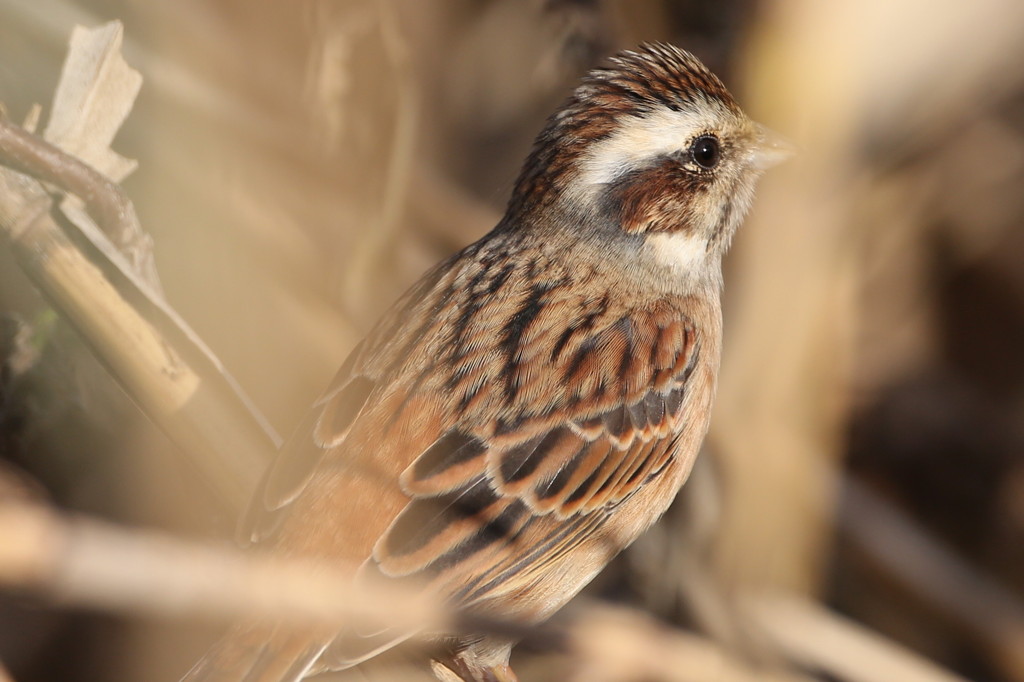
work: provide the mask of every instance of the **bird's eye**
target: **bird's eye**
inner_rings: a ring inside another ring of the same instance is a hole
[[[694,140],[690,148],[690,155],[694,163],[705,170],[709,170],[715,167],[719,163],[721,155],[719,139],[712,135],[703,135]]]

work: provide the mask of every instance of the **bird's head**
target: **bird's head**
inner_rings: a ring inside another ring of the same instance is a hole
[[[642,238],[654,253],[672,267],[693,269],[709,259],[718,261],[750,205],[757,177],[766,169],[788,156],[788,150],[761,126],[747,118],[720,80],[692,55],[669,44],[645,44],[611,58],[609,65],[591,71],[541,132],[517,182],[508,212],[519,223],[553,210],[561,223],[602,226]]]

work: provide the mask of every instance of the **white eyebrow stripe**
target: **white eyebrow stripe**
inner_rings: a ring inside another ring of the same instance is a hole
[[[685,109],[678,111],[662,108],[642,116],[624,117],[619,128],[607,138],[591,145],[580,161],[579,191],[588,197],[600,186],[607,184],[631,170],[642,167],[658,157],[680,152],[686,149],[694,138],[705,132],[717,129],[721,124],[723,112],[720,107],[704,106],[698,109]]]

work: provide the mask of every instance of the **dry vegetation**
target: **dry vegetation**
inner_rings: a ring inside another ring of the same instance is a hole
[[[245,563],[229,549],[237,508],[272,450],[273,430],[234,409],[237,397],[210,357],[197,352],[173,315],[190,324],[277,430],[286,434],[376,315],[430,264],[485,232],[495,222],[532,135],[582,71],[613,50],[644,40],[669,40],[695,52],[726,79],[750,114],[796,141],[800,157],[768,177],[727,266],[726,358],[713,430],[700,464],[668,517],[612,566],[552,630],[526,634],[516,665],[524,682],[552,680],[858,680],[1024,682],[1024,119],[1024,6],[1016,0],[818,2],[814,0],[622,0],[297,0],[286,2],[239,0],[0,0],[0,102],[10,119],[23,121],[40,102],[45,124],[73,25],[123,21],[125,60],[143,75],[142,91],[113,148],[139,166],[122,184],[146,231],[169,310],[136,292],[125,309],[190,368],[207,393],[184,414],[159,396],[163,381],[124,356],[117,333],[103,333],[109,310],[90,323],[91,297],[67,297],[16,233],[46,196],[17,179],[2,184],[0,269],[0,582],[14,587],[0,591],[0,681],[85,680],[175,680],[213,637],[224,614],[271,609],[301,620],[365,617],[358,599],[339,591],[320,601],[287,577],[297,567]],[[127,290],[107,257],[86,249],[99,277]],[[58,218],[47,223],[48,243],[76,250]],[[231,448],[215,441],[225,423],[238,423]],[[423,670],[402,670],[382,679],[430,679]],[[427,605],[405,618],[445,618]],[[268,597],[267,583],[295,586]],[[229,591],[214,577],[236,575]]]

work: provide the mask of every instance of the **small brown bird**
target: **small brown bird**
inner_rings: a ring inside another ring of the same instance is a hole
[[[248,536],[279,551],[361,566],[359,579],[416,581],[465,612],[526,625],[544,621],[664,513],[685,480],[708,427],[721,349],[721,259],[751,202],[756,178],[786,153],[744,115],[721,82],[693,56],[668,44],[646,44],[589,73],[537,138],[501,222],[483,238],[432,269],[398,302],[354,351],[268,472],[251,508]],[[237,625],[184,679],[281,682],[356,665],[416,634],[403,631],[302,633],[268,622]],[[465,637],[436,634],[444,654],[434,664],[438,676],[475,682],[515,680],[507,662],[514,641],[494,634]]]

